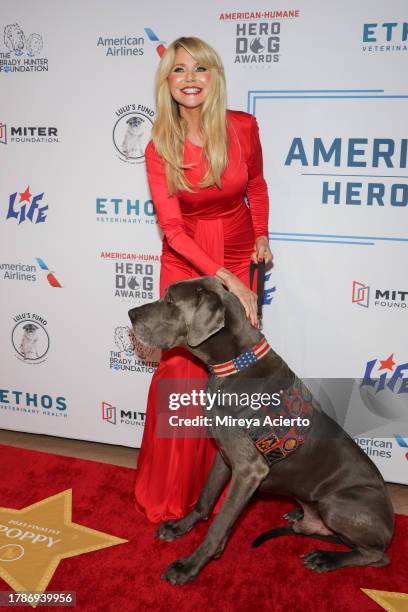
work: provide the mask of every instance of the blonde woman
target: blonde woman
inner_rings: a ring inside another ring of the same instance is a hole
[[[262,167],[262,154],[257,123],[251,114],[226,109],[226,86],[223,66],[216,52],[206,42],[194,37],[182,37],[173,42],[162,57],[156,77],[156,118],[146,153],[147,176],[159,224],[164,234],[161,262],[160,297],[164,294],[165,288],[174,282],[204,275],[215,275],[238,297],[253,325],[257,326],[256,295],[249,288],[249,265],[251,260],[270,262],[272,257],[268,242],[268,195]],[[182,347],[165,351],[150,386],[145,429],[136,474],[135,495],[136,507],[153,522],[182,517],[195,505],[214,459],[215,447],[210,438],[179,437],[179,430],[171,437],[159,437],[157,412],[160,402],[160,384],[172,379],[183,380],[184,391],[193,386],[193,379],[205,379],[208,375],[205,367]]]

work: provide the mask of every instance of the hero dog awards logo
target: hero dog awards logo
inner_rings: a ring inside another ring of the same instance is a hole
[[[48,332],[46,328],[48,322],[41,316],[34,313],[23,313],[15,316],[13,320],[15,324],[11,333],[12,344],[18,359],[27,364],[39,364],[44,362],[48,353],[50,345],[50,341]]]
[[[18,23],[9,24],[4,27],[4,44],[7,51],[0,51],[0,72],[6,73],[17,72],[34,72],[49,71],[48,59],[42,55],[43,45],[43,39],[41,35],[37,33],[31,33],[27,35],[25,33]]]
[[[114,296],[126,301],[130,301],[135,305],[139,305],[154,299],[159,292],[159,269],[160,259],[158,255],[142,253],[138,254],[132,253],[102,252],[100,256],[102,260],[109,260],[113,261],[114,282]]]
[[[282,53],[281,54],[282,21],[300,17],[300,10],[283,10],[279,11],[255,11],[233,12],[222,12],[219,16],[219,22],[232,22],[234,31],[234,63],[251,68],[261,68],[270,67],[280,61]]]
[[[133,164],[143,163],[145,149],[150,139],[150,135],[153,124],[153,120],[155,112],[145,105],[132,103],[117,109],[115,113],[116,119],[113,129],[113,141],[117,155],[122,161]]]

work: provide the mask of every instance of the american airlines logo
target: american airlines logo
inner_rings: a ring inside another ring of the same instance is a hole
[[[362,307],[369,308],[370,305],[375,307],[386,308],[390,308],[404,310],[408,308],[408,291],[393,289],[382,289],[376,288],[372,290],[370,286],[365,283],[353,280],[352,283],[352,303]]]

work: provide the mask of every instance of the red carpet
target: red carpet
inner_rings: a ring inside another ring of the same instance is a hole
[[[300,555],[314,548],[337,548],[332,544],[302,537],[286,537],[270,541],[257,549],[251,549],[250,544],[257,535],[266,530],[285,523],[281,516],[293,503],[257,500],[245,513],[220,559],[206,566],[195,582],[182,586],[172,586],[160,579],[160,575],[170,562],[189,553],[200,543],[207,529],[207,524],[201,523],[187,536],[170,544],[153,538],[156,527],[139,515],[133,508],[133,492],[134,470],[95,462],[68,458],[0,445],[1,482],[0,487],[0,507],[21,508],[68,489],[73,489],[72,521],[129,541],[125,543],[62,560],[46,591],[77,591],[77,604],[75,608],[55,607],[51,610],[99,611],[178,610],[197,610],[235,612],[250,610],[323,612],[378,611],[382,609],[362,592],[360,588],[399,592],[408,592],[408,517],[397,515],[395,536],[389,551],[391,564],[384,568],[344,568],[333,573],[317,574],[304,568]],[[11,590],[0,578],[0,591]]]

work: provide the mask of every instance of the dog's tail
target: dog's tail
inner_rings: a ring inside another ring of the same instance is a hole
[[[290,526],[284,526],[267,531],[258,536],[252,543],[252,548],[258,547],[266,541],[273,538],[282,536],[291,535],[306,535],[309,537],[331,542],[340,544],[344,543],[335,535],[306,534],[304,534],[295,532]]]

